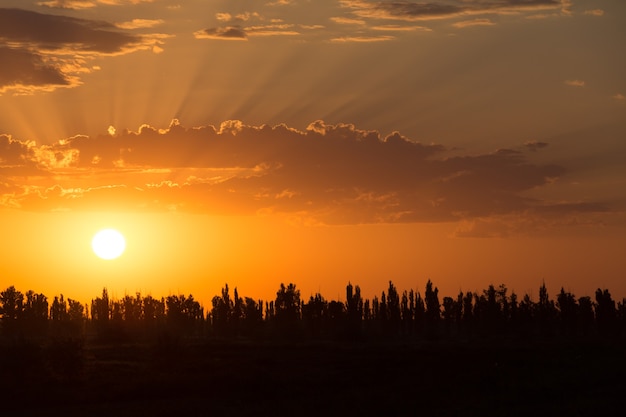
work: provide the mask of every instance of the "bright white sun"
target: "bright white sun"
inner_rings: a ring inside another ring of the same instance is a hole
[[[119,257],[124,251],[126,247],[126,243],[124,237],[120,232],[114,229],[103,229],[95,234],[92,240],[92,247],[95,254],[102,259],[109,260]]]

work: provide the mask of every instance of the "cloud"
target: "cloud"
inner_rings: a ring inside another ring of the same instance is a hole
[[[416,3],[403,1],[397,2],[369,2],[361,0],[342,0],[340,2],[343,7],[352,9],[352,13],[359,17],[366,18],[402,20],[412,21],[415,20],[425,20],[454,17],[464,14],[464,7],[455,5],[436,3]]]
[[[504,238],[521,235],[530,236],[537,235],[554,229],[575,226],[586,226],[596,229],[604,224],[596,215],[608,212],[608,208],[600,204],[594,204],[579,203],[566,206],[557,204],[548,207],[544,210],[528,210],[524,212],[465,220],[460,221],[454,233],[454,237],[467,238]],[[570,214],[563,216],[564,211]],[[550,215],[550,211],[555,212]]]
[[[300,33],[296,31],[292,30],[294,24],[270,24],[268,25],[261,25],[245,27],[244,30],[248,36],[289,36],[300,35]]]
[[[0,136],[0,166],[5,167],[9,166],[24,165],[28,164],[28,161],[32,161],[34,155],[31,147],[29,143],[13,139],[8,135],[4,134]]]
[[[576,87],[584,87],[585,85],[585,81],[576,79],[572,79],[570,80],[565,80],[564,83],[569,86]]]
[[[77,78],[63,72],[61,68],[53,63],[48,63],[48,60],[43,56],[25,49],[13,49],[4,47],[0,47],[0,62],[2,62],[0,73],[0,94],[10,89],[18,93],[22,92],[26,93],[33,89],[52,90],[59,87],[67,87],[78,84]]]
[[[48,1],[43,1],[36,3],[37,5],[51,8],[70,9],[76,10],[85,9],[96,7],[99,5],[119,5],[127,5],[129,4],[134,5],[144,3],[151,3],[155,0],[50,0]]]
[[[80,84],[79,74],[93,71],[86,64],[87,60],[95,57],[121,55],[142,49],[150,49],[162,43],[162,35],[138,36],[121,31],[114,25],[106,22],[76,18],[58,15],[44,14],[25,10],[0,8],[0,39],[6,46],[0,48],[3,65],[0,69],[0,93],[10,90],[18,94],[29,94],[39,90],[50,91],[60,87],[73,87]]]
[[[594,9],[592,10],[585,10],[583,13],[586,15],[588,15],[600,17],[604,15],[604,10],[600,9]]]
[[[130,30],[135,29],[151,28],[160,25],[164,23],[163,19],[133,19],[129,21],[116,24],[115,26],[121,29],[126,29]]]
[[[369,36],[363,35],[361,36],[348,36],[333,38],[332,37],[331,42],[338,43],[370,43],[381,42],[393,40],[396,38],[393,36],[386,35],[380,36]]]
[[[330,20],[338,24],[351,25],[365,25],[366,23],[364,20],[360,19],[349,18],[343,17],[331,17]]]
[[[42,1],[37,3],[37,5],[52,8],[68,9],[77,10],[92,8],[97,6],[97,1],[89,0],[52,0],[50,1]]]
[[[215,14],[215,16],[218,21],[223,22],[227,22],[231,20],[232,19],[232,15],[229,13],[220,12]]]
[[[545,148],[549,146],[549,144],[545,142],[531,141],[524,143],[524,145],[529,151],[535,152],[541,149]]]
[[[626,100],[626,96],[620,93],[618,93],[614,95],[613,94],[612,98],[619,101],[623,101]]]
[[[202,213],[237,214],[274,213],[310,223],[339,224],[412,222],[465,222],[469,224],[514,216],[542,220],[608,210],[598,202],[558,201],[527,197],[528,192],[552,184],[567,171],[558,165],[533,163],[529,158],[533,153],[505,149],[476,155],[448,156],[448,150],[440,145],[419,143],[396,132],[384,136],[377,132],[361,130],[350,124],[331,125],[317,120],[302,131],[283,125],[249,126],[239,121],[226,121],[219,126],[183,127],[177,121],[164,130],[144,125],[138,131],[120,130],[96,137],[75,136],[50,145],[39,146],[0,135],[0,200],[5,208],[40,211],[61,210],[179,211]],[[525,147],[538,152],[547,145],[531,141]]]
[[[412,31],[418,31],[429,32],[433,30],[429,28],[424,26],[416,26],[412,25],[406,26],[400,25],[396,25],[390,24],[392,25],[379,25],[371,27],[372,30],[381,31],[403,32]]]
[[[301,27],[303,29],[310,30],[314,30],[323,29],[326,27],[322,25],[308,25],[300,24],[299,27]]]
[[[340,0],[341,5],[345,8],[351,9],[353,14],[362,18],[413,21],[425,20],[448,19],[463,16],[493,14],[508,14],[525,12],[529,13],[541,10],[553,10],[560,9],[562,13],[566,13],[569,9],[568,3],[564,0],[461,0],[444,3],[440,2],[414,2],[408,1],[382,2],[373,2],[362,0]]]
[[[250,37],[259,36],[295,36],[300,35],[300,33],[292,29],[294,25],[290,24],[270,24],[266,25],[260,25],[244,27],[236,26],[230,26],[204,29],[194,33],[195,39],[231,40],[246,40]]]
[[[65,16],[45,14],[19,9],[0,9],[0,38],[14,45],[18,44],[22,47],[32,47],[42,50],[54,51],[61,49],[68,52],[93,52],[106,54],[119,53],[131,45],[139,42],[140,38],[129,34],[117,31],[114,25],[105,22],[74,18]]]
[[[293,0],[277,0],[275,1],[269,2],[264,5],[268,6],[283,6],[293,4]]]
[[[238,27],[234,26],[228,26],[221,28],[210,28],[195,32],[194,35],[197,39],[206,39],[229,40],[247,40],[247,36],[246,32],[242,29]]]
[[[454,23],[451,25],[457,28],[463,28],[477,26],[492,26],[496,24],[489,19],[483,18],[477,18],[477,19],[462,21]]]

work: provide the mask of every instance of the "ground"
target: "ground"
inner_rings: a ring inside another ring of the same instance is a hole
[[[620,344],[543,343],[519,344],[486,341],[479,344],[455,343],[266,343],[258,342],[202,341],[193,343],[119,344],[88,343],[82,347],[65,342],[43,348],[4,346],[1,365],[4,369],[0,390],[3,409],[24,415],[51,416],[145,416],[263,415],[318,416],[322,415],[437,416],[615,415],[622,410],[620,401],[626,387],[626,348]]]

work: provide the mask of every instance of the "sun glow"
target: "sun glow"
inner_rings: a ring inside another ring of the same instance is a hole
[[[114,229],[103,229],[95,234],[92,240],[92,248],[95,254],[102,259],[109,260],[117,258],[123,253],[126,247],[126,242],[124,236],[118,231]]]

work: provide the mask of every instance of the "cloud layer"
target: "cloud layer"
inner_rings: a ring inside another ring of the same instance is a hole
[[[304,222],[332,224],[352,224],[386,222],[473,222],[511,216],[523,219],[556,218],[587,212],[601,212],[608,209],[598,202],[551,201],[527,197],[526,192],[551,184],[566,172],[558,165],[531,163],[530,156],[549,145],[532,141],[518,150],[504,149],[480,155],[451,156],[443,146],[416,142],[396,132],[384,137],[375,131],[363,131],[349,124],[329,125],[321,121],[312,122],[304,132],[287,126],[249,126],[237,121],[227,121],[216,127],[183,128],[175,120],[168,129],[160,130],[144,125],[136,132],[129,131],[96,137],[76,136],[44,147],[0,135],[0,200],[5,208],[41,211],[68,210],[174,211],[219,214],[282,214]]]

